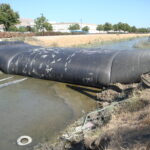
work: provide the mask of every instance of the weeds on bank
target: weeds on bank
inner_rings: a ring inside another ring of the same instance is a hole
[[[137,144],[143,144],[147,145],[149,141],[150,135],[149,136],[150,128],[150,99],[149,101],[150,93],[150,89],[144,89],[140,92],[140,96],[138,93],[138,96],[134,90],[132,94],[131,95],[133,96],[124,102],[122,102],[116,107],[115,107],[114,111],[111,116],[111,120],[104,126],[100,128],[97,128],[93,133],[93,131],[88,133],[85,138],[85,142],[86,146],[93,150],[99,149],[101,150],[105,150],[109,149],[114,150],[120,150],[121,148],[125,150],[130,150],[134,148],[139,148]]]

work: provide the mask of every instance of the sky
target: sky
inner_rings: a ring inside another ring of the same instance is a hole
[[[42,14],[50,21],[61,22],[80,22],[87,23],[100,24],[104,24],[105,22],[109,22],[113,24],[120,22],[122,22],[127,23],[131,25],[135,25],[137,27],[150,27],[150,0],[0,0],[0,3],[6,3],[10,4],[13,9],[18,12],[19,12],[21,18],[30,18],[34,19],[38,17]]]

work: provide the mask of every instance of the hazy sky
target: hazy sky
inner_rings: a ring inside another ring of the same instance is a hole
[[[82,18],[82,22],[87,23],[91,23],[102,24],[106,22],[114,23],[123,22],[129,23],[130,25],[134,25],[138,27],[150,27],[150,0],[0,0],[0,3],[9,3],[13,8],[14,9],[19,12],[21,18],[32,18],[34,19],[38,17],[42,12],[46,18],[51,21],[62,22],[80,22]]]

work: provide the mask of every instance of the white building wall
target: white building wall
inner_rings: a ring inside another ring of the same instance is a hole
[[[65,23],[54,23],[53,25],[52,23],[53,29],[53,31],[58,32],[70,32],[68,29],[70,25],[71,24]]]
[[[0,32],[3,32],[4,30],[4,26],[2,25],[0,25]]]
[[[34,27],[35,25],[35,24],[33,19],[27,19],[21,18],[20,21],[20,23],[15,26],[19,28],[20,27],[25,27],[29,26]]]
[[[53,29],[53,31],[58,32],[70,32],[70,30],[68,29],[70,25],[75,24],[79,24],[81,28],[81,31],[84,26],[88,26],[90,28],[89,33],[99,33],[96,29],[97,25],[95,24],[91,24],[81,23],[83,24],[79,23],[52,23]]]

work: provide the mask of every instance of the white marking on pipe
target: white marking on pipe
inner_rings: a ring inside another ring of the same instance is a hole
[[[53,53],[52,55],[53,59],[55,56]]]
[[[42,58],[46,58],[48,56],[46,55],[42,55]]]
[[[71,63],[71,59],[67,62],[70,63]]]
[[[50,72],[54,69],[52,68],[48,69],[45,70],[48,72]]]
[[[39,67],[39,69],[41,69],[43,65],[43,63],[41,63]]]
[[[54,64],[55,62],[55,60],[50,63]]]
[[[91,73],[90,71],[89,75],[93,75],[92,71]]]
[[[66,73],[67,69],[65,66],[65,71]]]
[[[58,61],[57,62],[61,61],[63,59],[60,58],[56,60]]]
[[[18,59],[15,64],[17,67],[18,63]]]
[[[75,54],[74,52],[71,56],[71,57],[75,56]]]
[[[67,67],[68,63],[67,65],[67,61],[65,64],[65,67]]]

